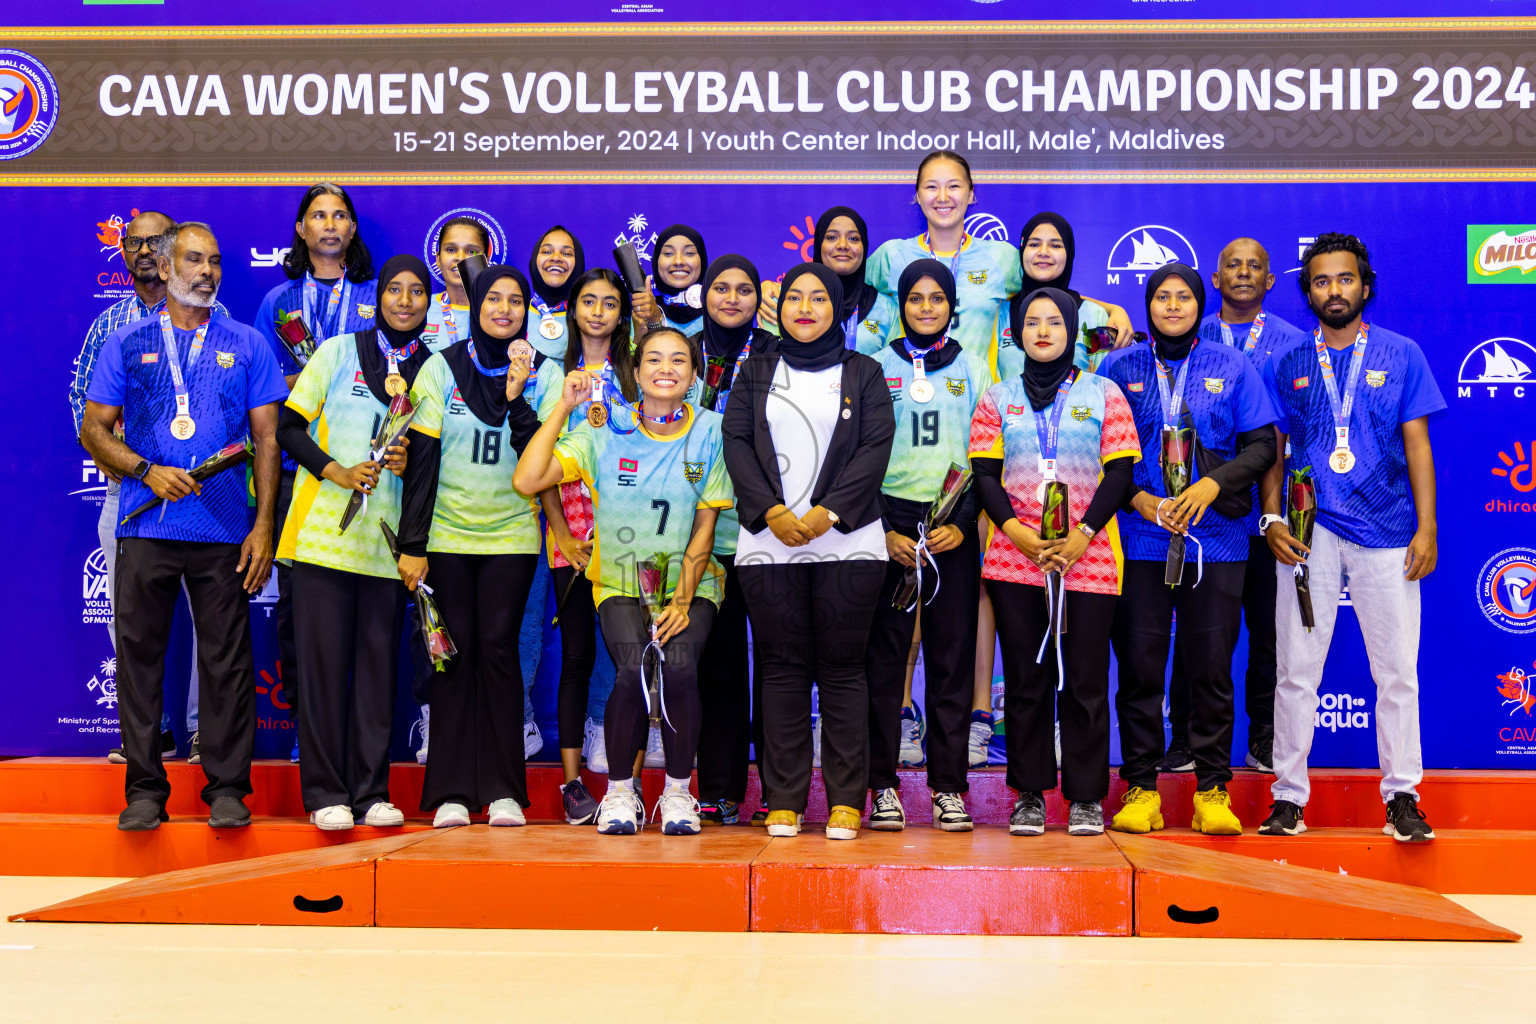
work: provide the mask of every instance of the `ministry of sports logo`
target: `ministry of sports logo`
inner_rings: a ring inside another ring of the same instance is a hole
[[[43,143],[52,131],[58,119],[59,96],[56,84],[50,72],[37,58],[18,50],[0,49],[0,159],[16,159],[29,154]]]
[[[117,691],[115,675],[117,666],[115,657],[101,661],[98,672],[87,682],[87,689],[93,693],[99,693],[96,703],[109,709],[115,709],[117,702]]]
[[[1187,238],[1175,229],[1164,225],[1150,224],[1136,227],[1122,235],[1111,248],[1107,266],[1107,284],[1120,284],[1119,271],[1135,272],[1138,284],[1144,282],[1146,274],[1166,264],[1180,262],[1198,270],[1198,262],[1194,248]]]
[[[437,263],[438,243],[443,226],[450,220],[460,217],[472,218],[485,226],[490,242],[490,251],[486,253],[487,263],[502,263],[509,250],[506,234],[500,224],[491,214],[478,208],[462,207],[443,212],[430,226],[424,239],[423,260],[429,268],[433,278],[440,284],[444,283]]]
[[[626,220],[626,229],[615,236],[613,246],[617,247],[627,243],[633,245],[642,264],[650,264],[653,257],[653,248],[658,239],[656,231],[647,231],[649,224],[647,217],[642,213],[635,213]]]
[[[1536,632],[1536,550],[1516,546],[1500,552],[1486,562],[1478,576],[1477,592],[1479,607],[1490,622],[1505,632],[1524,635]]]

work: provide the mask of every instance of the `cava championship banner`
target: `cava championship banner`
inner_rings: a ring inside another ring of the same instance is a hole
[[[223,249],[222,302],[244,322],[281,275],[298,199],[307,183],[332,178],[349,188],[376,266],[396,252],[431,257],[435,233],[450,216],[473,215],[490,226],[495,259],[524,267],[534,239],[556,221],[580,235],[590,266],[607,265],[610,247],[630,240],[648,267],[660,226],[680,220],[700,229],[712,255],[743,252],[771,279],[810,255],[813,221],[829,205],[850,204],[867,218],[871,246],[923,230],[911,197],[918,160],[934,147],[966,153],[977,176],[971,233],[1012,242],[1035,211],[1060,211],[1077,231],[1074,288],[1125,306],[1140,328],[1145,275],[1171,259],[1210,273],[1225,242],[1250,235],[1268,247],[1277,281],[1266,308],[1309,329],[1297,283],[1298,253],[1321,231],[1353,231],[1369,244],[1380,280],[1369,318],[1420,342],[1450,409],[1431,421],[1438,483],[1440,566],[1425,583],[1420,668],[1426,765],[1469,768],[1536,768],[1536,288],[1536,27],[1519,2],[1364,3],[1349,21],[1239,21],[1215,4],[1091,0],[1068,23],[1030,2],[846,5],[835,22],[724,22],[714,3],[572,3],[534,13],[527,25],[413,25],[420,12],[395,0],[315,11],[284,0],[257,0],[212,12],[183,2],[128,7],[47,0],[1,16],[0,206],[10,233],[6,442],[0,448],[0,501],[12,550],[0,622],[6,682],[0,693],[0,754],[100,755],[116,742],[115,685],[104,562],[95,527],[106,483],[77,442],[65,397],[92,317],[132,290],[116,243],[139,209],[211,223]],[[1375,694],[1347,593],[1318,711],[1314,766],[1375,766]],[[258,668],[258,757],[285,756],[292,739],[274,633],[275,584],[251,602]],[[551,754],[559,642],[549,634],[533,697]],[[190,632],[183,614],[173,636],[167,699],[180,732]],[[397,755],[415,714],[402,679]],[[1246,636],[1233,666],[1241,708]],[[1239,711],[1234,751],[1244,750],[1247,717]]]

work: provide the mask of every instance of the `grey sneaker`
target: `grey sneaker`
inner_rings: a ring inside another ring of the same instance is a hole
[[[1102,805],[1099,801],[1085,802],[1075,801],[1070,804],[1068,830],[1069,835],[1080,836],[1102,835],[1105,828]]]
[[[1014,804],[1010,818],[1009,827],[1011,835],[1040,835],[1044,833],[1046,816],[1044,800],[1039,792],[1022,791]]]
[[[225,795],[216,798],[210,808],[209,826],[216,829],[228,829],[249,827],[251,820],[251,815],[243,800],[238,797]]]
[[[875,791],[872,812],[869,818],[869,828],[878,831],[903,831],[905,824],[905,813],[897,792],[893,787]]]
[[[934,793],[932,800],[932,818],[934,827],[947,832],[968,832],[973,830],[974,825],[972,817],[968,814],[963,799],[959,794],[949,793]]]
[[[574,825],[587,825],[594,821],[598,812],[598,803],[592,796],[582,781],[578,778],[561,786],[562,802],[566,823]]]

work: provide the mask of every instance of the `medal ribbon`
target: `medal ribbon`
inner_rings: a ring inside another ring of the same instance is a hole
[[[1363,364],[1363,357],[1368,341],[1368,324],[1362,322],[1354,342],[1344,395],[1341,399],[1328,347],[1323,341],[1321,327],[1314,330],[1314,340],[1317,356],[1335,423],[1336,449],[1349,450],[1349,425],[1359,372]]]
[[[323,340],[339,333],[345,322],[345,310],[350,307],[352,283],[348,280],[344,266],[341,275],[331,290],[324,322],[318,320],[313,306],[320,287],[311,274],[306,271],[302,303],[305,322],[318,339]],[[340,316],[336,315],[339,308]]]
[[[179,358],[178,350],[170,317],[167,311],[162,309],[160,313],[160,324],[175,393],[176,417],[189,417],[189,395]],[[197,328],[188,356],[187,367],[188,373],[195,364],[202,349],[208,328],[212,319],[211,315]]]
[[[1056,459],[1059,436],[1059,425],[1066,403],[1067,396],[1077,377],[1077,371],[1074,367],[1059,386],[1055,399],[1047,410],[1034,410],[1034,414],[1039,450],[1039,467],[1045,482],[1056,481]]]
[[[912,361],[915,381],[926,381],[926,356],[938,351],[947,341],[947,332],[933,345],[926,348],[916,348],[907,337],[902,340],[907,353]]]
[[[457,325],[452,310],[452,306],[447,290],[439,298],[439,307],[442,324],[447,327],[450,335],[457,337]]]
[[[1251,355],[1256,348],[1263,329],[1266,314],[1261,310],[1251,324],[1247,340],[1242,347],[1244,355]],[[1221,328],[1223,340],[1228,346],[1236,347],[1236,343],[1230,326],[1218,316],[1218,322]]]
[[[532,306],[539,314],[541,321],[554,321],[556,313],[567,311],[567,303],[561,302],[552,307],[546,303],[535,293],[531,299]]]
[[[398,350],[391,348],[384,340],[381,332],[375,332],[375,340],[380,352],[384,355],[387,363],[387,373],[390,377],[399,375],[398,368],[398,361],[410,358],[418,349],[420,342],[419,337],[412,340],[410,344]]]
[[[505,376],[510,368],[506,366],[494,369],[486,368],[478,359],[474,342],[471,338],[467,343],[467,350],[477,371],[486,377],[496,377]],[[530,373],[530,381],[532,376]]]
[[[1168,371],[1162,360],[1157,356],[1154,348],[1153,356],[1156,368],[1159,397],[1164,420],[1163,426],[1167,429],[1176,429],[1184,406],[1183,398],[1189,369],[1194,351],[1198,341],[1192,344],[1179,371],[1171,397],[1168,382]]]

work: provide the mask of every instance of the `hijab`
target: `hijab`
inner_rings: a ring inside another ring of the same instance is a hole
[[[871,250],[865,220],[856,212],[847,206],[834,206],[823,213],[816,223],[814,231],[812,261],[822,263],[822,241],[833,220],[839,217],[848,217],[853,222],[864,241],[864,257],[855,271],[845,275],[838,275],[843,288],[840,319],[845,323],[857,313],[856,324],[862,322],[872,310],[878,298],[878,291],[865,280],[865,266]]]
[[[453,344],[442,352],[452,371],[461,396],[477,419],[490,426],[501,426],[506,420],[508,405],[505,395],[506,379],[505,371],[510,361],[507,350],[514,340],[526,339],[530,311],[526,305],[530,284],[520,271],[505,265],[491,264],[475,277],[469,296],[471,340]],[[480,324],[482,308],[488,294],[497,283],[509,279],[516,282],[525,299],[525,311],[522,324],[512,337],[505,339],[493,338]],[[479,367],[500,372],[490,375],[483,373]],[[469,352],[470,341],[475,345],[474,357]]]
[[[1200,274],[1192,268],[1181,263],[1173,263],[1162,266],[1148,276],[1145,291],[1148,330],[1152,338],[1157,356],[1164,361],[1178,361],[1186,357],[1197,337],[1206,302],[1205,290]],[[1155,326],[1150,313],[1150,304],[1154,295],[1165,280],[1175,275],[1187,284],[1195,299],[1196,309],[1186,332],[1177,336],[1166,335]]]
[[[530,308],[535,294],[544,304],[552,308],[568,301],[572,283],[585,272],[584,253],[580,242],[574,233],[560,225],[555,225],[544,232],[534,245],[529,261],[529,281],[534,282],[534,295],[528,295]],[[575,256],[572,267],[563,284],[557,287],[549,284],[537,268],[539,249],[552,233],[557,231],[564,232],[571,238]]]
[[[699,308],[689,305],[684,297],[686,290],[673,287],[661,280],[661,275],[657,274],[652,277],[657,298],[663,306],[666,317],[674,323],[687,326],[704,315],[702,299],[703,277],[701,272],[700,282],[701,300]],[[702,236],[694,229],[684,224],[673,224],[662,230],[657,236],[656,251],[658,255],[662,246],[675,237],[681,236],[692,242],[698,251],[701,269],[709,266],[706,248]]]
[[[751,261],[739,254],[728,254],[717,258],[709,264],[701,279],[705,297],[706,314],[702,322],[701,343],[706,358],[724,358],[732,368],[746,345],[753,340],[755,332],[752,315],[739,327],[726,328],[718,324],[707,312],[707,297],[714,283],[726,270],[739,269],[747,275],[757,294],[761,295],[760,275]]]
[[[402,254],[393,257],[385,263],[377,279],[375,328],[355,333],[356,347],[365,382],[377,400],[388,406],[392,401],[385,384],[388,371],[387,360],[379,348],[380,341],[397,351],[417,342],[415,351],[397,363],[398,371],[408,385],[413,385],[418,370],[432,354],[426,344],[418,341],[426,322],[426,316],[412,329],[401,331],[388,325],[383,310],[386,287],[403,272],[415,275],[430,295],[430,277],[426,265],[414,255]]]
[[[797,265],[786,274],[782,283],[778,306],[782,334],[779,352],[784,361],[795,370],[813,372],[827,369],[851,358],[855,353],[846,348],[843,322],[835,313],[841,306],[843,296],[839,276],[829,268],[819,263],[803,263]],[[795,340],[784,327],[787,298],[793,282],[807,275],[813,276],[825,287],[834,310],[832,322],[825,332],[818,337],[806,342]]]
[[[928,257],[910,263],[900,275],[896,295],[905,336],[916,347],[931,347],[939,339],[933,335],[921,335],[907,319],[907,296],[922,278],[933,278],[948,299],[951,319],[941,330],[939,338],[947,334],[957,306],[956,284],[952,272],[941,262]],[[959,354],[960,344],[954,337],[948,337],[943,345],[923,356],[925,371],[935,371],[949,364]],[[906,343],[897,344],[899,353],[907,354]]]
[[[1037,226],[1048,223],[1055,227],[1062,239],[1065,256],[1064,265],[1057,277],[1048,282],[1038,282],[1025,271],[1024,282],[1029,287],[1051,287],[1065,292],[1072,297],[1074,304],[1080,307],[1083,300],[1080,293],[1070,288],[1075,252],[1075,239],[1072,227],[1064,217],[1052,212],[1040,212],[1033,217],[1025,224],[1019,244],[1021,264],[1026,261],[1025,246]]]
[[[1014,339],[1024,350],[1026,357],[1023,379],[1031,406],[1036,412],[1054,403],[1061,383],[1073,369],[1078,318],[1076,305],[1067,291],[1053,287],[1037,287],[1026,295],[1022,293],[1014,298],[1010,307],[1010,321]],[[1045,298],[1054,304],[1060,312],[1067,330],[1067,341],[1061,353],[1054,359],[1047,361],[1037,358],[1031,346],[1023,342],[1024,321],[1029,306],[1037,298]]]

